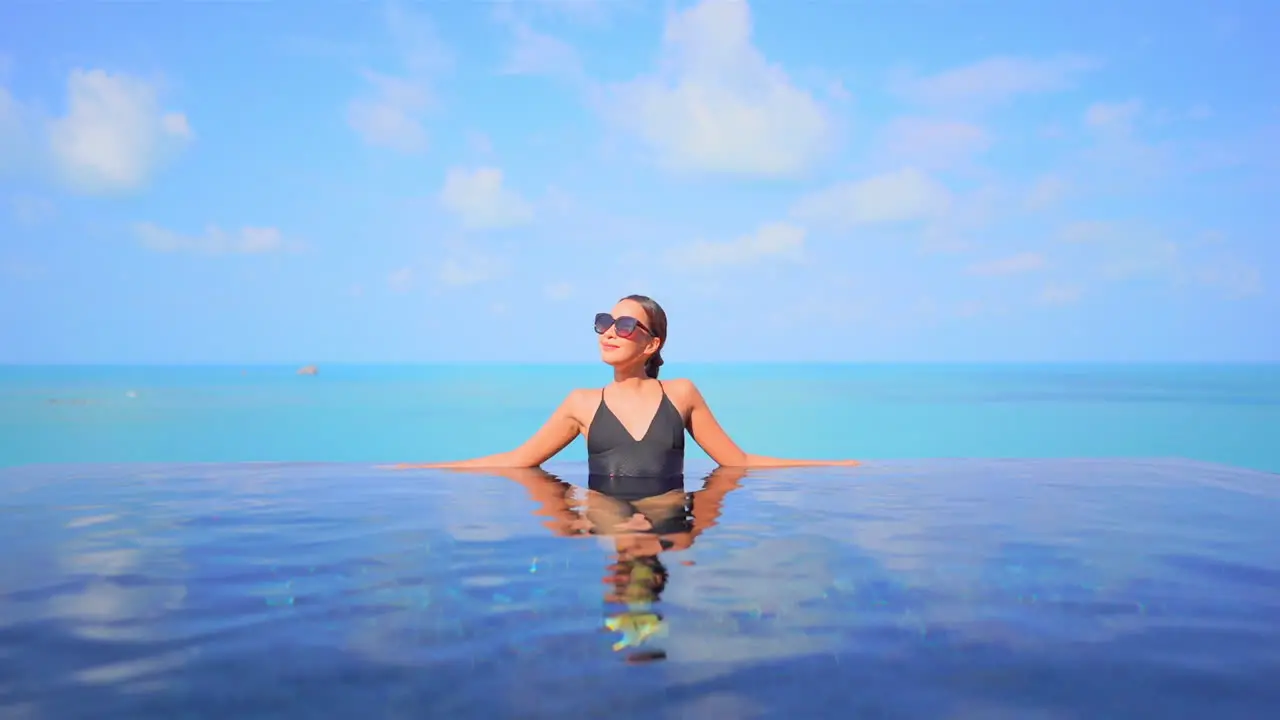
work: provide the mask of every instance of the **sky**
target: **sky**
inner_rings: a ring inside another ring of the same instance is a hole
[[[590,318],[630,292],[652,295],[670,314],[667,361],[1279,361],[1280,85],[1266,38],[1280,35],[1280,4],[1270,1],[1100,4],[963,2],[551,0],[411,3],[6,3],[0,6],[0,363],[589,362],[596,354]]]

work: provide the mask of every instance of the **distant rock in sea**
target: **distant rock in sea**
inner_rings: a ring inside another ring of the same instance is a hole
[[[307,365],[298,369],[297,372],[298,375],[318,375],[318,370],[317,366],[313,365]]]

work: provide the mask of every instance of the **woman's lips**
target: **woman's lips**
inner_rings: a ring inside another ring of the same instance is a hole
[[[607,350],[617,350],[620,346],[615,344],[603,343],[602,347]]]

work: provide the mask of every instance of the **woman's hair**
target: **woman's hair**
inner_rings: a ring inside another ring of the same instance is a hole
[[[646,374],[651,378],[659,378],[659,369],[664,363],[661,352],[666,343],[668,326],[666,313],[656,301],[647,296],[635,294],[627,296],[621,300],[629,300],[637,303],[644,309],[649,319],[648,326],[654,336],[659,339],[659,348],[646,362],[645,366]]]
[[[668,580],[668,570],[657,556],[647,555],[618,560],[612,579],[616,595],[625,602],[659,602]]]

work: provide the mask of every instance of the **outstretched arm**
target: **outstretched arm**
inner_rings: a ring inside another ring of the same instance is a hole
[[[698,536],[717,524],[725,495],[740,487],[740,481],[748,472],[747,468],[722,466],[715,469],[706,479],[702,488],[692,494],[692,516],[690,529],[685,532],[664,535],[663,539],[671,544],[667,551],[672,552],[679,552],[690,548]]]
[[[537,467],[551,458],[574,440],[581,431],[580,424],[574,414],[574,395],[570,394],[536,433],[514,450],[469,460],[397,465],[396,469],[423,468],[528,468]]]
[[[587,519],[574,510],[575,503],[570,498],[571,486],[556,476],[540,468],[514,468],[482,468],[460,469],[456,471],[467,474],[502,477],[514,481],[525,488],[529,496],[540,507],[533,514],[548,518],[542,524],[559,537],[588,537],[582,533],[591,525]]]
[[[693,383],[688,383],[691,402],[688,430],[698,444],[718,464],[725,467],[752,467],[756,468],[816,466],[852,466],[861,464],[855,460],[805,460],[777,458],[750,454],[740,449],[719,424],[704,398]]]
[[[693,494],[693,516],[691,534],[694,538],[717,524],[725,496],[729,493],[741,487],[740,480],[748,474],[746,468],[730,467],[718,467],[705,479],[703,488]]]

